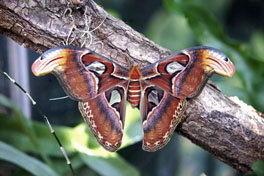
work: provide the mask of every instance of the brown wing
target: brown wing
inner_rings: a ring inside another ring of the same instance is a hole
[[[176,127],[181,120],[181,118],[185,110],[188,102],[184,99],[179,99],[173,96],[161,89],[157,88],[153,86],[149,86],[144,89],[142,95],[140,105],[140,109],[143,126],[143,131],[144,135],[142,148],[147,151],[153,152],[161,148],[167,144],[170,140]]]
[[[112,62],[106,58],[100,55],[90,51],[86,49],[68,46],[58,47],[47,51],[40,56],[40,58],[35,61],[32,66],[32,72],[37,76],[41,76],[50,73],[54,74],[64,89],[66,94],[74,100],[79,101],[86,101],[95,97],[112,87],[121,84],[125,82],[128,76],[128,70],[117,64]]]
[[[84,119],[93,133],[99,143],[106,149],[112,152],[116,150],[120,147],[123,134],[125,114],[126,104],[125,105],[126,99],[126,85],[116,86],[106,91],[95,98],[90,100],[86,102],[79,102],[79,109]]]
[[[231,61],[221,52],[213,48],[207,47],[196,47],[187,49],[175,54],[171,55],[166,58],[156,62],[147,67],[146,67],[141,70],[143,78],[148,84],[157,86],[161,88],[165,91],[178,98],[182,99],[187,97],[191,98],[199,94],[201,90],[210,76],[215,72],[223,76],[231,77],[235,71],[234,67]]]

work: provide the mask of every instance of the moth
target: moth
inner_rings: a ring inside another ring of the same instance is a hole
[[[187,106],[187,100],[196,96],[200,93],[210,76],[214,73],[231,78],[235,71],[235,67],[227,56],[218,50],[210,47],[195,47],[183,50],[142,68],[134,65],[130,68],[126,68],[111,60],[101,55],[87,49],[70,46],[63,46],[48,50],[41,55],[32,65],[32,71],[37,77],[51,73],[56,77],[67,95],[72,99],[79,102],[78,104],[81,114],[99,143],[108,151],[115,151],[120,147],[124,129],[126,106],[126,100],[135,108],[139,108],[143,130],[143,142],[142,146],[143,150],[151,152],[158,150],[167,144],[170,140],[177,125],[179,124]]]

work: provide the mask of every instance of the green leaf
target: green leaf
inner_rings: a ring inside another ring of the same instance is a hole
[[[124,160],[118,153],[114,152],[114,153],[106,151],[104,148],[97,143],[94,137],[89,130],[88,135],[84,135],[87,128],[87,124],[82,124],[74,128],[72,132],[71,143],[75,149],[80,155],[81,160],[88,166],[95,171],[101,175],[113,175],[118,176],[135,175],[135,176],[139,175],[138,170]],[[130,145],[136,141],[142,139],[138,137],[138,132],[133,132],[129,133],[132,136],[126,136],[127,140],[124,145]],[[132,118],[128,121],[131,125],[138,122],[140,118],[136,119]],[[87,145],[91,145],[92,142],[92,147],[87,147]]]
[[[252,167],[254,172],[255,172],[257,176],[263,176],[264,174],[264,161],[259,160],[254,162]]]
[[[126,122],[125,126],[124,135],[122,140],[122,144],[120,148],[124,148],[130,145],[132,145],[142,140],[143,133],[142,132],[142,124],[140,118],[139,110],[136,108],[132,108],[130,104],[127,104],[126,111]]]
[[[101,175],[113,175],[118,176],[135,175],[135,176],[139,175],[138,170],[128,163],[117,153],[113,153],[106,151],[103,147],[98,144],[93,136],[89,130],[88,134],[84,132],[88,129],[86,124],[82,124],[74,128],[74,131],[70,132],[72,133],[71,142],[76,151],[80,152],[80,157],[85,164],[95,171]],[[131,118],[127,120],[128,124],[128,133],[125,132],[123,145],[126,146],[130,145],[142,139],[141,130],[137,129],[140,127],[139,123],[139,117],[137,118]],[[134,112],[129,115],[138,115],[135,109],[128,108],[129,112]],[[131,130],[132,126],[137,124],[138,127],[134,126],[137,130]],[[93,145],[88,148],[87,149],[87,145],[92,145]]]
[[[264,35],[263,33],[259,31],[255,31],[252,35],[251,42],[250,42],[252,47],[251,48],[252,50],[252,54],[256,56],[254,57],[252,58],[262,62],[263,64],[264,62],[264,52],[263,48],[264,44]]]
[[[46,165],[32,157],[29,156],[25,154],[11,146],[1,141],[0,142],[0,158],[7,161],[17,165],[23,168],[34,175],[43,176],[48,176],[46,175],[53,176],[57,176],[57,174],[50,168]]]
[[[51,164],[50,160],[46,154],[42,152],[44,150],[40,150],[40,146],[37,141],[38,141],[37,136],[36,138],[35,130],[33,129],[31,121],[27,119],[19,109],[7,98],[4,95],[0,94],[0,104],[9,108],[14,112],[14,115],[17,125],[16,125],[18,129],[14,129],[16,130],[21,129],[19,137],[23,132],[28,138],[28,143],[31,143],[34,148],[39,151],[39,153],[43,159],[47,164],[51,166]],[[9,135],[6,135],[6,137],[9,137]],[[3,126],[6,127],[8,126]],[[9,125],[8,127],[10,127]]]
[[[52,165],[51,166],[55,171],[61,175],[69,171],[68,167],[61,151],[60,150],[59,146],[46,125],[42,123],[32,121],[32,126],[34,131],[36,131],[36,136],[37,140],[36,141],[40,148],[35,148],[28,136],[24,132],[19,123],[17,123],[16,119],[5,115],[0,114],[1,123],[0,124],[0,140],[8,143],[22,151],[27,152],[33,153],[36,155],[40,155],[43,153],[48,156],[55,156],[57,160],[52,160]],[[72,159],[71,155],[74,148],[71,140],[74,139],[76,140],[75,136],[85,139],[86,133],[80,134],[76,132],[75,128],[61,127],[54,127],[54,131],[55,130],[69,157]],[[78,166],[83,165],[83,163],[79,163]]]
[[[148,38],[149,38],[160,45],[170,50],[175,52],[189,47],[193,45],[194,43],[194,38],[191,30],[188,25],[186,18],[181,14],[167,13],[169,12],[162,8],[155,13],[150,20],[145,33]]]
[[[72,150],[82,154],[75,160],[82,160],[78,162],[78,167],[84,164],[88,165],[90,168],[103,175],[110,173],[116,173],[113,175],[128,175],[127,171],[128,172],[134,175],[138,175],[138,171],[131,165],[124,160],[116,153],[110,153],[108,152],[96,142],[96,140],[89,130],[86,124],[82,123],[74,128],[62,127],[58,127],[54,126],[54,130],[55,130],[61,142],[65,148],[71,160],[72,158]],[[0,124],[0,139],[8,142],[24,151],[39,154],[40,150],[36,150],[25,134],[21,132],[21,128],[19,126],[13,118],[6,118],[1,116],[1,113],[0,116],[3,120]],[[63,159],[63,156],[55,140],[45,125],[38,122],[32,122],[34,131],[35,130],[38,141],[37,141],[39,145],[45,154],[48,155],[59,157]],[[128,127],[129,133],[125,135],[126,141],[125,139],[124,145],[127,146],[139,141],[142,137],[140,129],[141,125],[139,121],[139,118],[135,119],[132,118],[129,123]],[[64,160],[57,160],[53,160],[52,163],[58,173],[64,173],[68,171],[68,168]],[[98,163],[102,163],[106,168],[102,170],[95,165],[94,166],[94,162]],[[135,123],[138,123],[136,130],[132,128]],[[126,168],[126,171],[122,170],[122,168]],[[61,167],[57,168],[58,164]],[[108,170],[112,170],[111,172]]]
[[[132,175],[134,176],[138,176],[139,174],[138,170],[133,166],[127,162],[121,157],[116,153],[112,153],[108,152],[101,148],[100,149],[94,150],[93,151],[89,150],[85,153],[81,154],[81,157],[84,163],[85,163],[91,168],[101,175],[106,176],[113,176],[111,175],[118,176],[128,176]]]
[[[85,123],[83,123],[73,128],[52,126],[54,129],[61,142],[65,148],[70,159],[72,151],[75,151],[82,154],[76,158],[77,168],[85,164],[98,173],[102,175],[106,175],[111,172],[114,175],[128,175],[131,173],[134,175],[139,175],[137,170],[131,165],[124,160],[116,153],[109,153],[99,145]],[[28,135],[24,133],[24,128],[17,122],[16,118],[8,117],[6,115],[0,114],[3,123],[0,124],[0,140],[6,141],[16,147],[24,151],[33,153],[40,154],[40,151],[47,155],[59,157],[56,161],[52,161],[54,169],[59,173],[62,174],[68,171],[65,161],[63,163],[63,156],[55,140],[51,134],[47,126],[41,123],[32,121],[30,129],[35,131],[37,145],[41,147],[36,149],[30,140]],[[124,138],[122,147],[125,147],[141,140],[142,136],[141,124],[138,110],[128,107],[128,116]],[[99,168],[93,163],[101,163],[105,169]],[[29,120],[25,119],[23,120],[27,121]]]

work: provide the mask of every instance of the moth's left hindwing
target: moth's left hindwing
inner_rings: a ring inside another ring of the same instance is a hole
[[[144,133],[142,148],[147,151],[153,152],[161,148],[167,144],[170,140],[176,127],[181,120],[181,118],[186,108],[187,104],[186,99],[179,99],[175,97],[161,89],[153,86],[147,86],[142,93],[140,105],[140,109],[143,126],[143,135]]]
[[[122,84],[124,85],[116,86],[106,91],[95,98],[90,100],[86,102],[79,102],[79,109],[84,119],[93,133],[99,143],[106,149],[112,152],[116,150],[120,147],[123,134],[125,116],[126,106],[126,84]]]

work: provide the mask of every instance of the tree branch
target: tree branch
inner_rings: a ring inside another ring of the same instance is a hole
[[[144,66],[170,54],[169,51],[157,45],[137,32],[120,20],[115,18],[107,13],[99,6],[91,0],[87,2],[86,7],[81,1],[75,0],[68,4],[63,2],[51,1],[49,3],[43,4],[36,0],[32,0],[27,3],[17,0],[0,0],[0,32],[26,47],[41,53],[47,49],[60,45],[63,45],[69,36],[68,44],[72,41],[72,45],[80,46],[83,42],[87,43],[83,46],[101,54],[127,67],[127,59],[133,64],[141,63]],[[182,122],[177,129],[176,132],[188,138],[193,142],[209,152],[220,160],[233,167],[238,171],[243,172],[249,171],[254,161],[264,159],[264,116],[235,97],[231,98],[226,97],[217,89],[211,84],[207,84],[199,97],[189,101],[189,105],[187,109]],[[72,13],[68,8],[68,7],[72,9]],[[91,41],[91,35],[93,36]]]

